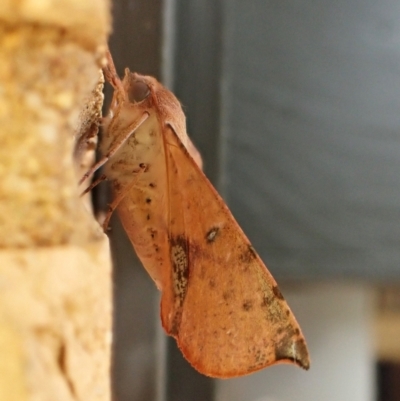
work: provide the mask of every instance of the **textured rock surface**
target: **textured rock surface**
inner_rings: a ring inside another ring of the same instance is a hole
[[[98,123],[102,101],[102,79],[99,73],[110,25],[109,2],[105,0],[4,0],[0,10],[0,331],[0,399],[9,401],[92,400],[106,401],[110,399],[111,296],[111,267],[107,240],[80,200],[76,174],[87,162],[87,142]],[[81,137],[80,152],[74,154],[75,141]]]

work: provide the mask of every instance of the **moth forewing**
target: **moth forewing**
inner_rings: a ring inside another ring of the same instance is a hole
[[[223,378],[244,375],[275,363],[284,362],[297,364],[305,369],[309,367],[308,353],[305,341],[295,318],[279,290],[278,286],[238,225],[221,198],[187,152],[173,129],[166,129],[165,136],[168,175],[170,239],[172,262],[171,286],[175,302],[170,307],[179,308],[172,316],[174,320],[168,320],[169,315],[162,316],[166,330],[175,337],[184,355],[195,368],[206,375]],[[165,314],[169,309],[166,304],[171,294],[163,295],[162,310]],[[176,259],[176,248],[180,253],[180,257]]]

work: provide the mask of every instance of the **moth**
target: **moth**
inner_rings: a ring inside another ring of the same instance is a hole
[[[309,369],[309,358],[306,343],[299,326],[273,278],[219,195],[201,170],[201,159],[186,132],[185,116],[177,98],[154,78],[133,73],[126,69],[123,81],[118,76],[109,53],[108,65],[104,70],[106,79],[112,84],[114,91],[109,113],[104,119],[104,132],[101,144],[102,159],[86,173],[81,182],[104,164],[105,174],[88,188],[105,179],[110,180],[114,195],[104,223],[106,230],[113,210],[117,210],[123,226],[140,260],[162,294],[161,303],[161,321],[167,334],[174,337],[183,354],[193,367],[203,374],[213,377],[227,378],[245,375],[271,365],[284,362],[296,364],[305,369]]]

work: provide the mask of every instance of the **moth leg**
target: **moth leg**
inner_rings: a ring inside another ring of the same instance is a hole
[[[138,167],[140,167],[140,171],[135,173],[137,174],[136,175],[132,180],[126,187],[121,189],[117,195],[109,205],[105,219],[102,225],[105,232],[107,232],[110,219],[111,219],[112,214],[126,195],[137,183],[142,173],[146,171],[147,167],[146,165],[142,164]]]
[[[101,182],[107,180],[107,178],[105,174],[103,174],[97,179],[81,193],[80,198],[89,192]]]
[[[96,171],[108,161],[121,147],[139,127],[149,118],[149,113],[145,112],[138,121],[133,124],[133,127],[126,131],[126,133],[115,142],[106,155],[101,158],[98,162],[87,171],[79,181],[79,185],[83,183],[87,178],[93,175],[95,171]]]

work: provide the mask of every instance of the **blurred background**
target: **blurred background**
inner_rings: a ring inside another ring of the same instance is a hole
[[[114,393],[116,401],[334,401],[400,401],[400,29],[400,3],[396,0],[245,0],[113,0],[114,30],[110,45],[119,73],[127,66],[132,70],[158,77],[177,94],[183,105],[188,121],[188,131],[203,155],[206,173],[217,187],[253,244],[279,283],[306,336],[313,361],[309,373],[292,366],[273,367],[244,378],[228,380],[212,380],[199,375],[184,361],[173,340],[167,339],[159,325],[159,294],[138,261],[115,215],[111,238],[115,263],[115,318]]]

